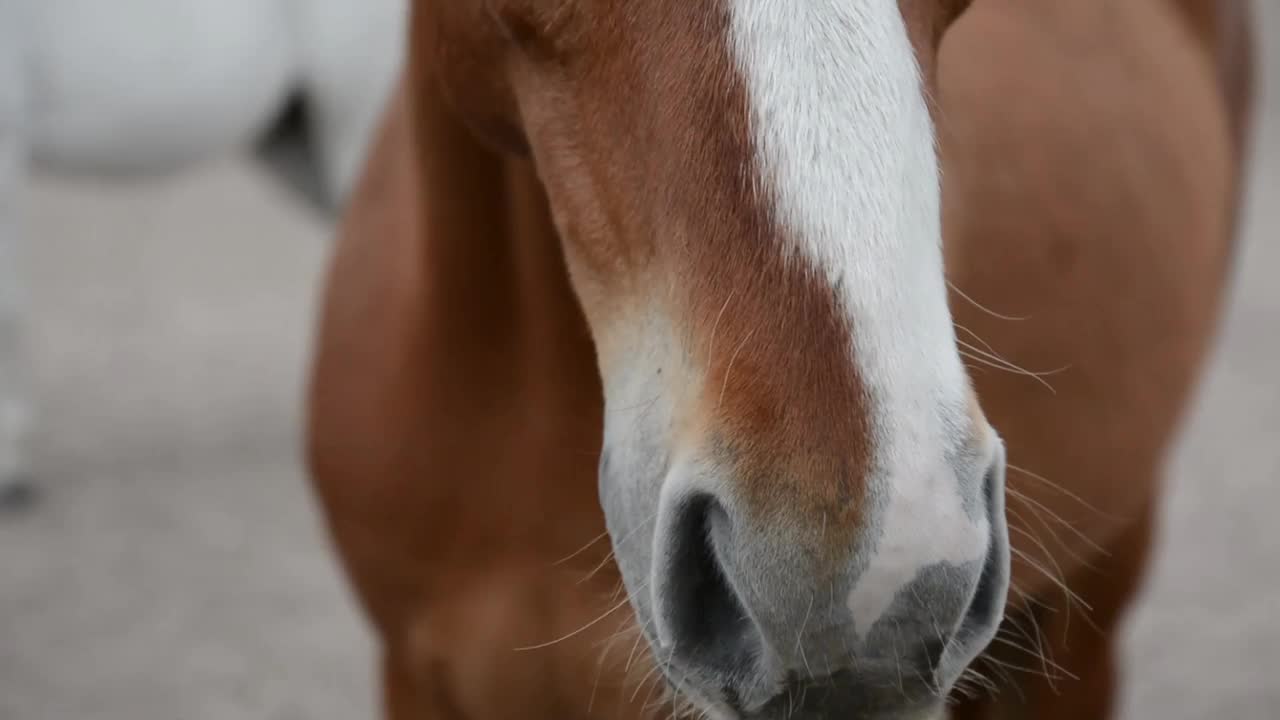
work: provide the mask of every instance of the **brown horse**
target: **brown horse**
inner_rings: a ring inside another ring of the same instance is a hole
[[[1162,464],[1212,338],[1228,273],[1246,132],[1251,60],[1245,4],[1226,0],[418,0],[411,27],[411,64],[351,211],[330,273],[311,393],[310,464],[339,552],[381,640],[387,711],[394,720],[562,718],[927,718],[1091,718],[1110,718],[1116,681],[1116,631],[1145,567]]]

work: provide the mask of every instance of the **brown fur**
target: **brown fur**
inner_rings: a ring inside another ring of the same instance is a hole
[[[661,113],[631,113],[651,98],[688,95],[652,86],[662,57],[697,57],[708,73],[726,67],[722,48],[704,44],[695,2],[661,0],[664,46],[631,46],[622,2],[454,2],[450,13],[424,0],[416,9],[411,70],[387,120],[333,260],[318,340],[311,396],[310,461],[315,484],[345,566],[383,644],[388,714],[392,719],[640,718],[651,686],[640,686],[626,608],[608,555],[595,488],[602,405],[597,362],[625,349],[610,334],[631,303],[662,304],[700,352],[668,382],[695,389],[688,442],[728,437],[760,509],[795,501],[844,510],[848,528],[858,523],[855,496],[866,454],[856,375],[840,359],[848,336],[827,296],[803,275],[766,271],[761,249],[779,241],[767,213],[744,194],[745,100],[726,73],[725,94]],[[975,367],[980,406],[1005,438],[1011,462],[1052,482],[1011,470],[1009,507],[1016,561],[1009,626],[1027,628],[1034,614],[1053,661],[1081,680],[1058,680],[1055,694],[1037,676],[1014,676],[1023,689],[958,708],[962,717],[1107,718],[1113,689],[1115,629],[1142,573],[1162,462],[1211,339],[1229,257],[1247,112],[1249,56],[1242,2],[978,0],[933,49],[962,2],[901,0],[933,92],[943,155],[948,278],[973,300],[1019,321],[1001,320],[956,295],[952,306],[962,339],[1032,370],[1068,369],[1047,379],[1056,394],[1024,376]],[[758,282],[784,284],[799,307],[775,309],[733,289]],[[1060,575],[1094,610],[1065,628],[1062,596],[1047,575]],[[557,128],[554,104],[572,100],[591,125]],[[602,61],[585,68],[573,63],[583,43],[614,43]],[[997,641],[991,658],[1025,667],[1039,661]],[[603,616],[583,631],[543,649],[515,651],[568,635]],[[741,209],[732,217],[702,215],[705,207]],[[804,486],[776,484],[786,476],[814,478]],[[801,442],[800,427],[828,430]],[[633,190],[601,197],[594,188]]]
[[[867,451],[856,443],[867,435],[861,388],[849,355],[850,335],[831,296],[800,261],[779,268],[780,232],[753,184],[747,98],[724,45],[728,16],[707,10],[707,3],[661,0],[629,12],[624,5],[580,5],[579,24],[589,23],[592,42],[611,51],[594,53],[580,69],[569,56],[550,74],[535,61],[520,62],[514,75],[530,88],[522,96],[522,116],[566,244],[569,266],[605,362],[615,349],[610,336],[630,307],[664,307],[693,357],[670,359],[672,391],[687,398],[685,443],[714,445],[740,469],[749,503],[763,514],[776,507],[778,477],[809,477],[804,496],[853,524],[858,508],[848,498],[859,496]],[[564,127],[563,103],[579,103],[576,116],[594,118],[595,123]],[[703,74],[697,78],[664,71],[673,57]],[[561,27],[560,34],[575,37],[589,31],[583,27]],[[643,31],[621,29],[627,22],[652,23]],[[635,112],[634,107],[663,107],[662,113]],[[793,305],[780,308],[770,300],[786,296]],[[601,197],[600,189],[629,188]]]

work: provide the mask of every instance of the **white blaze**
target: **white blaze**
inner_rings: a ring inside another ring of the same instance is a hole
[[[966,379],[956,350],[942,268],[939,173],[932,126],[918,67],[897,0],[731,0],[732,49],[747,86],[762,187],[771,200],[791,258],[801,258],[838,291],[853,332],[853,357],[872,400],[872,494],[880,511],[868,520],[868,565],[848,601],[859,630],[864,632],[889,606],[900,588],[924,568],[942,561],[960,564],[982,559],[988,544],[988,526],[970,521],[964,510],[959,484],[943,453],[958,442],[953,429],[966,429]]]

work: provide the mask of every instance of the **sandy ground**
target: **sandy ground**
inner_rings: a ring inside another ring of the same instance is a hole
[[[39,180],[31,194],[30,275],[35,293],[34,336],[40,418],[35,457],[46,492],[29,512],[0,518],[0,720],[344,720],[373,717],[371,644],[329,556],[298,460],[299,399],[316,285],[327,250],[328,228],[244,161],[228,161],[171,182],[129,187]],[[1126,719],[1280,719],[1280,523],[1272,516],[1280,500],[1280,305],[1280,93],[1270,93],[1260,132],[1239,282],[1208,380],[1174,461],[1160,554],[1143,603],[1130,622]],[[1280,49],[1280,6],[1268,0],[1262,34]],[[1280,58],[1272,52],[1266,90],[1278,85]]]

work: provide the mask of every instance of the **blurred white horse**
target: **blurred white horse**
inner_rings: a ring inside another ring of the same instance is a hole
[[[0,498],[28,472],[23,450],[30,416],[23,345],[25,316],[19,246],[22,241],[19,200],[27,173],[34,167],[59,172],[146,176],[185,169],[206,159],[257,144],[289,114],[304,117],[323,205],[340,207],[359,170],[375,124],[401,66],[407,14],[406,0],[0,0]]]

